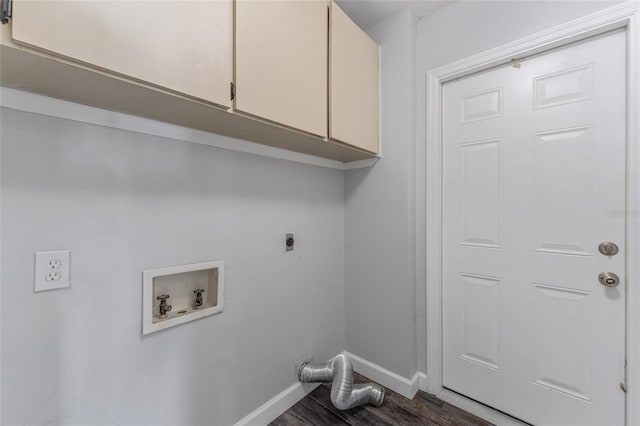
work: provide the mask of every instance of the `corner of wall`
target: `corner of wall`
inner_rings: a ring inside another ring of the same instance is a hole
[[[416,23],[411,9],[405,9],[370,29],[368,33],[380,44],[381,114],[381,138],[384,155],[372,169],[345,173],[345,289],[346,311],[346,347],[349,352],[402,377],[413,377],[417,370],[416,315],[415,170],[415,43]]]

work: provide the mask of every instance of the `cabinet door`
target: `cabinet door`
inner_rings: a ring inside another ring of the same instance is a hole
[[[21,43],[157,86],[224,106],[230,107],[232,12],[232,0],[200,1],[173,0],[169,1],[47,0],[28,1],[16,0],[13,7],[12,36],[16,42]]]
[[[329,136],[334,139],[377,154],[379,150],[379,91],[378,45],[352,21],[336,4],[332,2],[330,17],[330,107]]]
[[[236,0],[235,71],[236,91],[235,108],[240,111],[321,136],[327,137],[327,84],[328,4],[326,0]]]

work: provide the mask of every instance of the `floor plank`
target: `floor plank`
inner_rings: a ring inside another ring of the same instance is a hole
[[[391,423],[388,422],[367,410],[364,406],[357,407],[349,410],[339,410],[333,405],[330,399],[330,384],[324,384],[307,396],[351,425],[363,425],[386,426],[391,426]]]
[[[443,401],[432,395],[419,391],[414,398],[410,400],[386,388],[384,403],[379,407],[367,405],[348,410],[339,410],[332,405],[330,398],[330,384],[323,384],[316,389],[272,422],[269,426],[308,426],[340,425],[361,426],[422,425],[445,426],[491,426],[491,424],[469,413]],[[354,383],[363,383],[372,381],[356,373]]]
[[[305,397],[291,408],[290,410],[295,417],[304,422],[300,424],[315,426],[334,425],[350,425],[331,412],[307,397]]]
[[[272,426],[298,426],[307,425],[308,423],[292,414],[291,412],[287,411],[280,416],[271,423]]]

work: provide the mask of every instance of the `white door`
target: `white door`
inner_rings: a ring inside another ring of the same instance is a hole
[[[624,32],[615,32],[523,60],[520,67],[506,66],[446,84],[443,89],[443,302],[444,386],[535,425],[624,425],[625,396],[619,384],[624,381],[625,345],[625,129],[626,45]],[[604,287],[597,277],[602,271],[618,274],[621,283],[615,287]],[[620,249],[615,256],[601,255],[598,244],[613,241]]]

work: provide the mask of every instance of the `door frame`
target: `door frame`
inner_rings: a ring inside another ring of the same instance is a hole
[[[627,388],[625,418],[627,425],[640,424],[640,261],[629,262],[629,259],[640,259],[640,29],[640,1],[632,0],[608,8],[567,23],[429,71],[425,74],[426,90],[426,200],[427,204],[426,215],[426,352],[427,356],[426,389],[428,393],[445,395],[448,391],[443,387],[442,250],[442,142],[442,85],[447,82],[533,55],[616,29],[625,29],[627,38],[627,128],[626,249],[626,290],[626,384]]]

